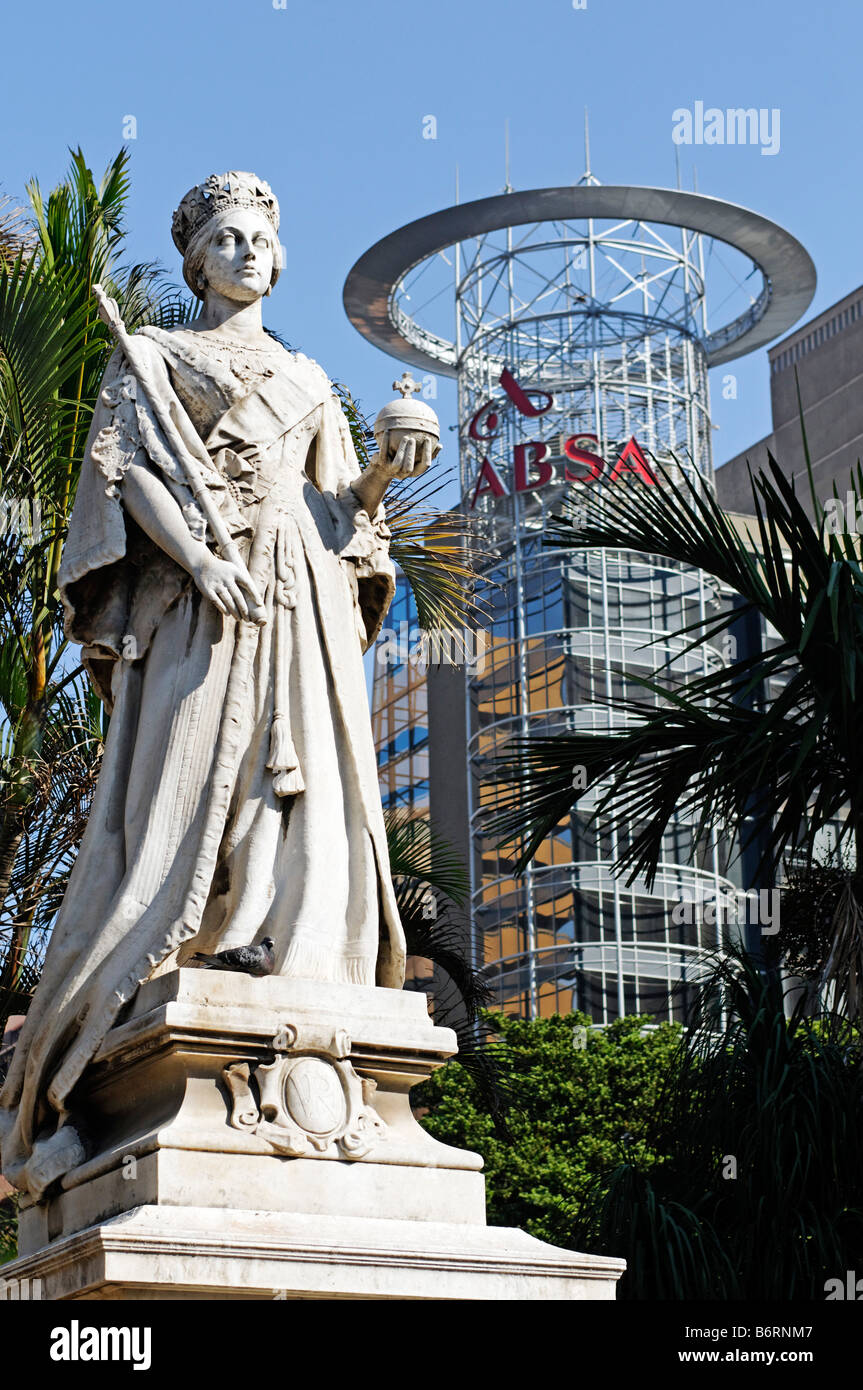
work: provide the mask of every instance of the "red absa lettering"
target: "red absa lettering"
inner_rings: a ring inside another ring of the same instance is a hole
[[[547,392],[535,391],[530,393],[544,398],[547,404],[540,406],[535,406],[527,394],[507,368],[503,368],[500,378],[500,382],[509,397],[521,414],[530,417],[535,417],[543,414],[550,410],[553,404],[553,396]]]
[[[493,407],[493,403],[486,403],[479,409],[471,419],[468,431],[469,437],[475,440],[486,440],[496,437],[499,418]],[[483,432],[480,428],[480,423],[484,420],[486,428]]]
[[[542,442],[518,444],[514,449],[514,480],[516,493],[531,490],[545,486],[551,480],[553,471],[551,463],[544,460],[548,452],[548,445]],[[532,482],[528,476],[528,472],[531,467],[536,468],[538,475]]]
[[[639,477],[647,484],[657,484],[657,479],[650,469],[642,451],[633,435],[621,452],[610,475],[609,481],[614,482],[625,471],[633,473]]]
[[[605,461],[601,456],[577,446],[575,440],[584,436],[572,436],[564,442],[564,455],[571,461],[583,464],[589,469],[587,473],[574,473],[566,466],[564,472],[565,480],[569,482],[595,482],[601,475],[605,466]]]
[[[495,497],[507,495],[507,488],[489,459],[485,457],[482,461],[480,469],[477,476],[475,488],[469,505],[472,510],[475,506],[477,501],[480,496],[490,493]]]

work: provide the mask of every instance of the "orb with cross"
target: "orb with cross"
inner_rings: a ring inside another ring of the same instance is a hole
[[[398,394],[378,412],[373,429],[382,460],[389,464],[393,463],[401,446],[406,442],[413,441],[413,449],[402,450],[402,457],[407,459],[397,477],[417,476],[424,472],[441,450],[439,420],[431,407],[414,396],[422,388],[406,370],[399,380],[393,382],[393,388]]]

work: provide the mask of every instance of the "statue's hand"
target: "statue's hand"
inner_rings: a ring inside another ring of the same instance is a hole
[[[250,620],[249,606],[263,608],[261,597],[250,583],[248,577],[240,567],[214,554],[204,545],[202,555],[192,572],[192,576],[200,592],[224,614],[239,620]]]
[[[393,452],[389,431],[382,436],[380,451],[371,461],[371,465],[387,483],[398,479],[417,478],[423,474],[431,464],[434,442],[431,436],[420,432],[402,434]]]
[[[399,431],[398,443],[394,448],[388,432],[384,432],[379,441],[380,451],[371,458],[368,465],[351,485],[352,490],[370,517],[374,516],[390,484],[397,479],[416,478],[426,471],[432,461],[436,442],[431,436],[419,431],[403,434]]]

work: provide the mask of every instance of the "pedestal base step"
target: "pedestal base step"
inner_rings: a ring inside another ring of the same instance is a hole
[[[471,1225],[188,1207],[141,1206],[108,1221],[79,1231],[3,1268],[5,1288],[38,1280],[42,1298],[55,1300],[366,1299],[485,1300],[611,1300],[625,1265],[622,1260],[579,1254],[548,1245],[518,1230]]]

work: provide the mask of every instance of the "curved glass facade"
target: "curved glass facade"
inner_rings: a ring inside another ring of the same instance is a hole
[[[545,841],[525,875],[513,877],[511,860],[484,828],[506,790],[494,780],[494,763],[513,733],[551,733],[605,727],[622,722],[614,707],[622,701],[646,696],[636,677],[652,678],[667,663],[660,679],[671,685],[722,661],[719,651],[706,645],[688,654],[682,641],[663,637],[717,607],[719,597],[701,575],[621,552],[564,552],[544,547],[538,534],[510,547],[486,573],[483,595],[492,620],[483,670],[470,680],[470,757],[474,870],[473,919],[478,951],[501,1007],[528,1015],[583,1009],[599,1022],[633,1011],[675,1017],[683,1007],[699,949],[718,945],[715,928],[672,926],[669,906],[680,897],[712,896],[726,884],[721,846],[695,857],[690,824],[679,818],[668,829],[663,864],[650,892],[644,883],[622,884],[609,868],[621,846],[587,825],[600,789],[594,787],[580,799],[572,815]]]

